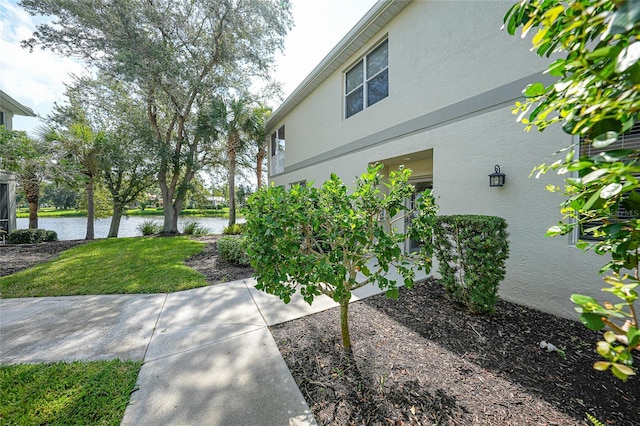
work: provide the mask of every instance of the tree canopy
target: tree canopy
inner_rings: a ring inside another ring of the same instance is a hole
[[[222,0],[214,2],[206,0],[178,1],[162,0],[146,1],[122,0],[114,2],[96,2],[88,0],[23,0],[19,3],[31,14],[57,17],[53,22],[40,24],[32,37],[22,43],[27,48],[39,46],[69,56],[80,57],[92,67],[132,85],[134,95],[144,104],[144,110],[152,130],[158,167],[157,175],[165,207],[164,232],[177,233],[177,217],[182,208],[190,182],[206,161],[207,147],[195,133],[193,116],[210,96],[231,90],[244,91],[258,78],[270,80],[269,74],[275,51],[282,48],[284,36],[291,26],[291,7],[288,0]]]

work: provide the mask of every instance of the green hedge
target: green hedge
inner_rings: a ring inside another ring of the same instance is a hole
[[[31,244],[45,242],[52,242],[58,240],[57,233],[53,231],[41,229],[19,229],[11,232],[7,237],[7,244]]]
[[[242,266],[249,266],[251,263],[246,251],[246,238],[237,236],[222,236],[217,242],[218,251],[221,258],[226,261]]]
[[[505,275],[505,264],[509,254],[507,223],[503,218],[493,216],[471,215],[438,216],[434,231],[435,253],[439,263],[439,270],[442,277],[441,281],[450,297],[474,313],[493,313],[498,297],[498,288]]]

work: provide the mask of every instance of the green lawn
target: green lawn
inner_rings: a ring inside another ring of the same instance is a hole
[[[114,360],[109,361],[38,364],[0,365],[0,425],[79,425],[83,424],[102,425],[119,425],[132,392],[141,366],[140,362]]]
[[[123,238],[100,240],[75,247],[62,253],[57,259],[5,277],[0,277],[0,295],[5,298],[22,297],[115,294],[146,293],[165,293],[206,286],[206,281],[200,273],[186,266],[184,260],[203,251],[205,243],[192,240],[185,236],[180,237],[147,237]]]

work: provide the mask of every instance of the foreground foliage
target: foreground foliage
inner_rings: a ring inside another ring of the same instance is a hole
[[[11,275],[0,278],[0,292],[3,297],[26,297],[101,294],[160,293],[177,291],[206,286],[206,281],[202,275],[184,264],[185,260],[203,250],[205,244],[185,237],[165,238],[124,238],[101,240],[78,246],[63,252],[57,259]]]
[[[492,216],[472,215],[438,216],[434,233],[434,242],[436,256],[439,262],[439,270],[442,277],[441,282],[452,299],[466,307],[471,313],[493,313],[498,299],[498,288],[505,275],[505,263],[509,254],[507,224],[504,219]]]
[[[119,425],[134,387],[141,364],[140,362],[114,360],[110,361],[40,364],[0,365],[0,424],[58,425],[81,424],[104,425]]]
[[[611,257],[611,261],[602,267],[601,273],[607,272],[605,292],[620,299],[620,303],[600,302],[589,296],[574,294],[572,299],[583,323],[592,330],[608,329],[596,349],[607,361],[596,362],[594,369],[609,370],[622,381],[634,374],[632,350],[640,350],[640,334],[637,311],[634,306],[638,296],[636,289],[639,284],[640,248],[640,166],[638,149],[623,149],[618,139],[637,125],[640,108],[640,2],[629,0],[574,0],[569,2],[524,0],[511,7],[504,19],[510,35],[522,26],[523,35],[532,29],[538,29],[532,40],[533,47],[540,56],[562,55],[548,67],[548,73],[559,79],[548,87],[541,83],[530,84],[524,91],[525,101],[516,103],[515,111],[530,130],[534,125],[541,131],[553,123],[561,123],[564,131],[600,151],[598,155],[575,157],[576,145],[564,149],[564,157],[549,165],[538,166],[538,175],[554,169],[560,174],[569,174],[564,191],[567,198],[560,206],[565,220],[550,228],[547,235],[560,235],[569,233],[580,227],[593,234],[597,240],[581,242],[578,247]],[[628,214],[621,216],[620,209],[625,209]]]
[[[287,304],[298,289],[306,302],[311,304],[316,296],[325,294],[341,305],[342,344],[345,349],[350,349],[351,344],[348,326],[348,308],[352,290],[374,282],[391,297],[398,297],[398,280],[392,274],[397,273],[407,288],[413,285],[416,269],[430,271],[432,251],[431,236],[437,208],[429,189],[417,199],[415,211],[409,211],[404,201],[413,194],[415,188],[408,182],[412,172],[406,168],[391,172],[387,184],[388,194],[380,190],[382,165],[372,166],[357,179],[357,187],[351,192],[337,175],[333,174],[320,188],[314,188],[311,184],[295,186],[289,190],[275,186],[260,189],[249,200],[246,217],[247,250],[258,281],[256,288],[278,296]],[[413,256],[402,251],[402,246],[407,238],[423,241],[419,254]],[[402,223],[408,216],[412,218],[406,232],[399,231],[396,223]]]

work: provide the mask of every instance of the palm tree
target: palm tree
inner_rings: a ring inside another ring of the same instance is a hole
[[[29,229],[38,229],[38,214],[40,190],[40,185],[49,170],[50,149],[48,145],[42,141],[30,138],[24,131],[7,130],[4,125],[0,125],[0,151],[3,168],[15,173],[24,191],[29,207]]]
[[[198,132],[204,137],[215,139],[220,138],[224,143],[228,164],[229,222],[229,226],[235,225],[236,220],[235,179],[237,164],[237,156],[244,150],[252,132],[255,131],[257,119],[254,115],[254,110],[249,99],[245,98],[233,98],[227,102],[223,98],[218,97],[213,99],[206,110],[199,115],[197,123]]]
[[[261,105],[260,105],[252,109],[251,120],[252,123],[249,137],[254,145],[255,150],[255,158],[256,164],[255,168],[257,181],[257,188],[261,188],[262,184],[263,164],[268,151],[266,128],[266,122],[271,114],[271,108]]]
[[[104,147],[105,135],[103,131],[95,132],[88,124],[81,122],[77,122],[70,125],[64,130],[60,132],[53,130],[47,134],[47,138],[52,141],[56,141],[60,144],[62,159],[61,163],[82,174],[86,178],[85,186],[87,197],[87,225],[86,240],[94,240],[94,196],[95,180],[100,171],[101,154]]]

